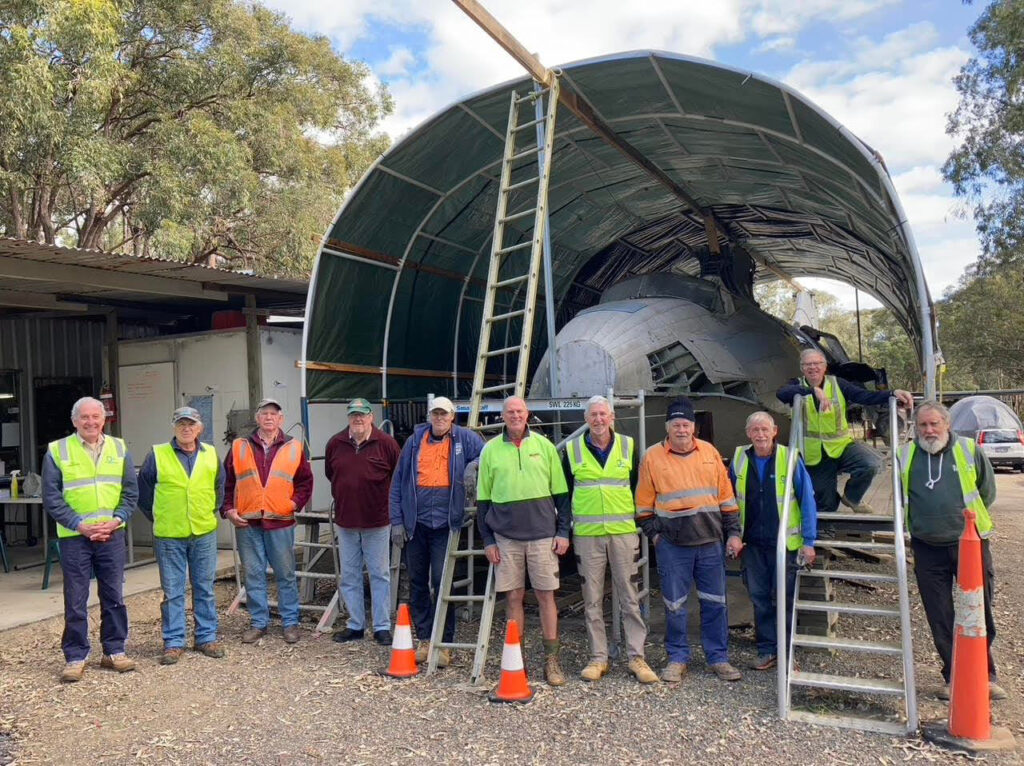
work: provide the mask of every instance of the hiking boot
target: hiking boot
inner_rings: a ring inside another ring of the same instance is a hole
[[[686,663],[674,662],[669,662],[663,669],[660,674],[661,681],[671,683],[679,683],[686,674],[688,669]]]
[[[374,640],[379,644],[385,646],[390,646],[394,640],[391,631],[384,629],[386,630],[380,630],[374,631],[373,636]]]
[[[443,648],[438,651],[437,668],[447,668],[451,663],[451,649]]]
[[[989,686],[989,694],[991,700],[1002,700],[1007,698],[1007,693],[996,681],[990,681]]]
[[[169,648],[164,650],[159,660],[159,664],[164,665],[172,665],[177,663],[184,653],[183,649],[179,647]]]
[[[767,671],[777,666],[777,656],[772,654],[759,654],[754,662],[751,663],[750,667],[755,670],[760,671]]]
[[[60,679],[63,683],[74,683],[80,681],[84,675],[85,667],[85,660],[74,662],[67,662],[61,674]]]
[[[111,655],[103,655],[101,662],[101,667],[116,670],[119,674],[136,670],[136,665],[135,661],[127,657],[125,653],[122,652]]]
[[[652,684],[658,682],[658,677],[642,656],[636,656],[629,660],[628,669],[635,677],[637,681],[643,684]]]
[[[709,670],[715,674],[719,679],[724,681],[733,682],[741,680],[742,676],[741,672],[728,662],[723,662],[710,665]]]
[[[428,662],[431,642],[427,641],[419,641],[415,651],[415,660],[419,666]]]
[[[195,650],[207,657],[218,659],[224,658],[226,655],[226,650],[219,642],[215,641],[207,643],[195,645]]]
[[[840,498],[842,504],[850,508],[854,513],[863,514],[874,514],[875,512],[872,506],[862,500],[861,502],[855,503],[848,499],[844,493]]]
[[[298,625],[291,625],[283,628],[283,636],[285,643],[294,644],[300,640],[301,634],[300,629]]]
[[[364,630],[361,629],[357,630],[346,627],[346,628],[339,632],[335,633],[332,637],[333,642],[344,643],[356,640],[360,640],[364,638]]]
[[[266,628],[261,628],[251,627],[244,632],[241,637],[241,642],[245,644],[254,644],[262,638],[267,632]]]
[[[609,663],[596,660],[592,660],[584,668],[581,672],[581,678],[586,681],[593,682],[600,680],[609,670]]]
[[[564,674],[560,666],[559,660],[556,655],[551,655],[546,658],[544,673],[546,682],[550,686],[556,687],[565,685],[566,681]]]

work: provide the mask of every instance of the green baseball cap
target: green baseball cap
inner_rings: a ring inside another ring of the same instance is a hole
[[[363,414],[368,414],[372,413],[372,408],[366,399],[360,398],[354,398],[349,404],[347,408],[347,413],[350,414],[356,413]]]

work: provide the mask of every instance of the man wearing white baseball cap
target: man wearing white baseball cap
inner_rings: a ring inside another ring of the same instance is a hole
[[[464,520],[466,503],[465,475],[467,466],[477,460],[485,443],[477,433],[455,424],[456,408],[449,398],[441,396],[432,398],[428,415],[429,422],[418,425],[403,446],[391,485],[389,500],[392,542],[405,548],[406,562],[410,585],[410,606],[419,643],[416,660],[426,662],[450,531],[461,528]],[[449,607],[441,641],[448,643],[454,640],[455,610]],[[449,650],[441,649],[438,666],[446,667],[450,660]]]
[[[204,428],[200,413],[192,407],[184,406],[175,410],[171,418],[174,434],[168,443],[154,445],[144,462],[139,475],[139,509],[153,524],[154,546],[164,596],[161,607],[164,648],[160,663],[166,665],[176,664],[184,653],[186,642],[185,588],[187,571],[192,587],[193,614],[195,627],[194,649],[207,657],[223,658],[226,652],[217,639],[218,623],[214,590],[217,555],[218,510],[223,498],[224,476],[214,446],[199,441]]]

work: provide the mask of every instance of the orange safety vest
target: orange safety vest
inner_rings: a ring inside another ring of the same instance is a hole
[[[252,446],[247,438],[240,438],[233,441],[232,452],[233,466],[236,474],[235,495],[235,507],[242,518],[256,520],[262,519],[292,520],[296,509],[293,499],[293,480],[300,463],[302,453],[298,442],[293,439],[281,445],[274,457],[265,487],[261,481]]]

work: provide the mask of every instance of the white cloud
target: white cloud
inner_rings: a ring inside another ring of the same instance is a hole
[[[389,58],[385,61],[374,68],[376,73],[380,76],[390,78],[395,77],[399,77],[407,75],[410,68],[416,61],[415,56],[407,47],[401,46],[393,48]]]
[[[845,2],[835,2],[835,0],[762,0],[745,3],[753,31],[760,36],[770,36],[796,32],[811,21],[822,19],[845,22],[860,18],[876,11],[887,5],[897,4],[901,0],[849,0]]]

